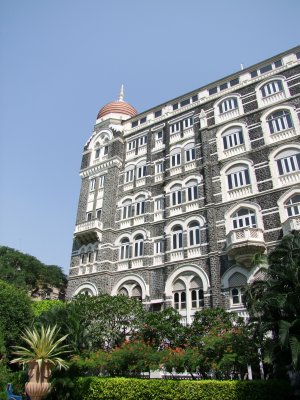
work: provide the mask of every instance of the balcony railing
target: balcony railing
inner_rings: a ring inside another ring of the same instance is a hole
[[[75,226],[75,234],[82,232],[96,229],[97,230],[102,230],[103,225],[102,222],[97,219],[93,219],[95,220],[86,221]]]
[[[296,230],[300,230],[300,215],[296,216],[289,217],[282,225],[283,233],[285,235],[286,235],[290,233],[291,231]]]

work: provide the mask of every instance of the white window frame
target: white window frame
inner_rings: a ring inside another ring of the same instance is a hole
[[[170,133],[171,135],[176,133],[180,132],[180,121],[170,124]]]
[[[232,220],[232,229],[237,230],[242,229],[247,227],[252,228],[257,228],[257,220],[255,211],[252,209],[241,207],[233,214],[231,218]],[[239,213],[243,210],[248,211],[248,213],[246,214],[239,215]]]
[[[221,101],[218,105],[219,114],[224,114],[228,112],[233,110],[238,109],[238,98],[235,96],[231,96]]]
[[[134,248],[134,257],[136,258],[145,256],[144,255],[144,239],[143,235],[139,234],[134,238],[133,246]],[[138,238],[138,239],[135,238],[139,237]]]
[[[131,166],[131,168],[127,168],[129,169],[125,170],[124,183],[126,183],[133,182],[135,173],[135,169],[134,166]]]
[[[201,242],[200,224],[199,223],[198,221],[193,221],[189,224],[188,229],[188,234],[189,246],[199,246]],[[191,226],[192,225],[194,226]]]
[[[295,194],[291,196],[285,201],[284,206],[285,206],[286,212],[288,218],[300,215],[300,193],[295,193]],[[297,197],[298,197],[297,201],[293,202],[292,201],[292,200]]]
[[[134,204],[135,216],[139,216],[145,214],[145,200],[146,202],[145,198],[144,198],[140,200],[135,203]]]
[[[156,198],[154,202],[154,211],[160,211],[164,210],[164,198],[162,197],[158,198]]]
[[[190,117],[183,119],[183,129],[185,129],[190,128],[194,123],[192,115],[191,117]]]
[[[147,144],[147,135],[145,135],[138,138],[138,146],[143,146]]]
[[[173,296],[174,308],[178,310],[186,310],[187,308],[187,294],[186,290],[183,290],[179,291],[175,291],[173,294]],[[178,301],[176,301],[176,299],[178,296]]]
[[[105,181],[105,175],[101,175],[100,177],[99,175],[99,188],[100,188],[104,187]]]
[[[90,180],[90,191],[94,191],[96,187],[96,178],[94,178]]]
[[[295,172],[300,171],[300,150],[296,151],[295,149],[291,150],[287,150],[282,152],[279,152],[275,158],[277,166],[279,176],[287,175]],[[280,156],[283,152],[284,153],[284,157]]]
[[[146,163],[141,163],[143,164],[138,164],[137,168],[136,179],[141,179],[145,177],[146,177],[147,169]]]
[[[204,292],[202,288],[192,288],[191,290],[190,288],[191,304],[191,308],[194,309],[202,308],[204,305]],[[193,293],[195,293],[195,297],[197,298],[193,299]]]
[[[179,188],[179,185],[177,185],[176,184],[176,189],[171,190],[170,196],[170,200],[171,206],[176,206],[182,204],[183,197],[182,194],[182,187]],[[177,187],[178,186],[178,189]]]
[[[185,149],[185,158],[186,162],[191,162],[195,160],[196,156],[196,152],[195,147],[193,147]]]
[[[244,144],[244,138],[243,131],[242,127],[231,127],[233,128],[229,128],[223,132],[221,136],[222,140],[223,150],[225,151],[234,147],[236,147]]]
[[[280,132],[290,129],[294,127],[292,116],[290,110],[284,109],[280,109],[282,110],[276,110],[268,115],[266,119],[266,121],[268,125],[269,132],[271,135]],[[275,114],[279,114],[278,116],[274,117]],[[280,113],[282,113],[281,117]]]
[[[128,260],[130,257],[131,250],[131,246],[130,242],[128,238],[124,238],[121,240],[120,245],[120,257],[119,255],[120,260]],[[121,243],[123,242],[121,241],[125,239],[128,239],[128,241]]]
[[[129,201],[124,202],[124,206],[123,204],[121,211],[122,213],[121,218],[122,216],[122,220],[128,219],[132,217],[132,205],[131,201],[127,200]]]
[[[171,167],[173,167],[180,166],[181,164],[181,151],[179,151],[173,154],[171,154]]]
[[[188,202],[194,201],[198,199],[198,186],[196,183],[195,185],[187,187],[186,191],[187,199]]]
[[[160,174],[164,172],[164,162],[162,161],[158,162],[155,165],[155,174]]]
[[[243,165],[240,169],[236,168],[237,170],[233,172],[229,172],[234,168],[232,168],[226,173],[227,179],[228,190],[232,190],[236,189],[240,187],[251,185],[251,181],[250,174],[248,166]]]
[[[284,88],[283,83],[281,79],[274,79],[270,81],[264,84],[264,85],[260,87],[260,90],[262,98],[265,98],[273,95],[274,94],[284,91]]]
[[[183,230],[181,226],[180,225],[176,225],[172,230],[172,249],[175,250],[183,249]],[[182,229],[176,229],[175,231],[175,228],[179,228],[179,227]]]
[[[165,240],[161,239],[154,242],[154,254],[156,255],[165,253],[164,252],[164,241]]]
[[[132,140],[127,143],[127,149],[128,151],[132,151],[132,150],[136,149],[136,143],[137,145],[136,140],[137,139],[133,140]]]

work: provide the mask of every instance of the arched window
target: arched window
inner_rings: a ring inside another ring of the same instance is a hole
[[[135,209],[135,215],[137,216],[141,215],[145,213],[145,196],[143,195],[141,195],[136,198]]]
[[[229,280],[230,296],[231,304],[234,306],[243,304],[243,296],[244,288],[247,284],[247,280],[246,276],[239,272],[235,272],[230,278]]]
[[[263,98],[266,97],[270,96],[276,93],[283,91],[283,84],[281,80],[274,80],[267,83],[260,88],[261,94]]]
[[[170,151],[171,158],[171,163],[170,161],[171,167],[173,167],[181,165],[181,150],[180,148],[176,148]]]
[[[174,285],[173,288],[174,308],[179,310],[183,310],[186,309],[186,289],[185,285],[181,280],[177,280]]]
[[[132,290],[131,297],[141,301],[142,299],[142,290],[140,286],[139,285],[135,285],[137,286],[134,286]]]
[[[300,215],[300,194],[296,194],[288,199],[285,203],[285,207],[287,212],[288,217],[290,217]]]
[[[204,299],[203,284],[201,279],[197,277],[194,277],[190,283],[191,300],[191,304],[192,308],[200,308],[204,306]]]
[[[229,190],[248,185],[251,183],[249,173],[248,166],[244,164],[239,164],[234,166],[227,171],[227,175],[228,187]]]
[[[140,257],[144,255],[144,239],[143,235],[139,234],[135,236],[134,241],[134,257]]]
[[[186,191],[187,195],[187,201],[193,201],[197,199],[198,199],[198,184],[197,180],[193,179],[186,183],[187,189]]]
[[[146,161],[142,161],[138,163],[137,168],[137,179],[138,179],[142,178],[146,176]]]
[[[177,249],[181,249],[183,246],[183,231],[181,226],[180,225],[176,225],[172,230],[172,246],[173,250]]]
[[[121,287],[118,292],[119,295],[123,295],[124,296],[129,297],[128,291],[125,287]]]
[[[134,179],[134,169],[135,169],[134,165],[131,164],[131,165],[126,166],[125,171],[125,183],[132,182]]]
[[[275,133],[292,128],[293,124],[291,116],[290,111],[286,110],[280,110],[273,113],[267,117],[267,121],[269,128],[269,130],[271,134]]]
[[[132,203],[131,199],[126,199],[122,204],[122,219],[126,219],[131,217],[132,215]]]
[[[231,97],[222,101],[219,105],[219,110],[220,114],[226,113],[227,112],[238,108],[238,102],[236,97]]]
[[[228,129],[222,133],[221,138],[222,136],[223,146],[224,150],[225,150],[244,144],[244,140],[242,128],[239,126],[235,126]]]
[[[175,184],[177,185],[174,185],[170,188],[171,192],[171,205],[174,206],[178,205],[182,203],[182,186],[179,184]]]
[[[275,158],[277,164],[278,172],[279,176],[280,176],[295,172],[300,170],[300,151],[297,149],[287,149],[277,154]]]
[[[254,211],[250,209],[242,208],[232,215],[233,229],[238,229],[246,227],[256,228],[257,227],[256,216]]]
[[[192,246],[199,245],[200,243],[200,226],[199,222],[195,221],[194,221],[190,223],[188,227],[189,245]]]
[[[190,143],[186,145],[184,149],[185,151],[185,161],[187,162],[191,162],[191,161],[195,160],[195,145],[194,143]]]
[[[121,241],[120,255],[120,259],[123,260],[128,259],[130,256],[130,243],[128,238],[123,238]]]

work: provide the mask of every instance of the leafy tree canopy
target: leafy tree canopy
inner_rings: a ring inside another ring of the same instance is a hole
[[[11,345],[15,343],[18,339],[21,331],[32,322],[33,316],[31,305],[32,300],[28,297],[27,293],[19,289],[12,285],[10,285],[5,282],[0,280],[0,325],[4,333],[4,345],[7,351]]]
[[[33,294],[39,289],[44,290],[45,294],[54,287],[64,290],[66,283],[66,277],[59,266],[51,265],[46,265],[33,256],[26,254],[5,246],[0,246],[0,279],[1,279],[19,288],[22,288],[28,290]]]

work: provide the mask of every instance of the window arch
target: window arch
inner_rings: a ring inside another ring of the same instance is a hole
[[[286,105],[283,106],[279,106],[275,107],[270,111],[270,109],[263,113],[261,120],[262,122],[262,127],[266,144],[273,143],[281,141],[300,135],[300,131],[299,124],[293,122],[298,120],[297,113],[294,108]]]
[[[259,84],[256,89],[258,105],[261,107],[269,105],[276,102],[281,101],[288,96],[289,92],[288,87],[285,81],[285,77],[272,77],[272,78],[264,81]]]
[[[139,234],[134,237],[134,257],[142,257],[144,254],[144,238],[142,234]]]
[[[170,200],[171,206],[175,206],[181,204],[182,202],[182,185],[180,184],[174,184],[170,189]]]
[[[170,166],[173,167],[181,165],[181,149],[178,147],[173,149],[170,152],[170,158],[171,158],[170,162]]]
[[[290,111],[285,109],[281,109],[283,110],[278,110],[268,115],[267,120],[268,127],[269,129],[269,133],[272,134],[280,132],[288,129],[293,128],[293,123]]]
[[[260,87],[261,96],[264,98],[276,94],[274,93],[282,92],[283,90],[283,85],[282,80],[276,79],[263,84],[264,85]]]
[[[238,116],[242,111],[242,109],[240,101],[240,96],[236,94],[232,94],[224,98],[220,99],[215,105],[215,121],[216,123],[223,122],[227,120]]]
[[[198,221],[193,221],[189,223],[188,227],[188,231],[189,245],[192,246],[199,245],[200,243],[200,225]]]
[[[250,185],[250,178],[249,169],[248,165],[244,164],[236,164],[226,171],[228,189],[231,190],[240,187]]]
[[[240,209],[233,214],[232,214],[231,218],[232,218],[233,229],[238,229],[248,227],[253,228],[257,228],[256,214],[254,210],[253,209],[245,208],[240,208]]]
[[[288,217],[296,216],[300,215],[300,193],[292,196],[284,203],[286,211]]]
[[[130,255],[130,242],[128,237],[124,237],[126,238],[121,239],[120,246],[120,260],[124,260],[129,259]]]
[[[244,138],[243,131],[241,126],[234,126],[227,129],[223,132],[221,136],[222,138],[223,149],[226,150],[239,146],[244,144]]]
[[[185,186],[187,187],[186,192],[187,201],[193,201],[197,199],[198,199],[198,182],[196,179],[192,179],[188,181],[187,181]]]
[[[280,187],[298,183],[300,180],[300,146],[295,144],[296,145],[286,145],[281,147],[274,150],[270,153],[270,169],[273,181],[274,187]]]
[[[132,215],[132,200],[130,199],[126,199],[122,204],[122,220],[130,218]]]
[[[183,230],[181,225],[177,225],[173,227],[172,232],[172,246],[173,250],[180,249],[184,248],[183,247]]]
[[[195,143],[189,143],[184,147],[185,157],[185,161],[188,162],[194,161],[196,157],[195,147]]]

